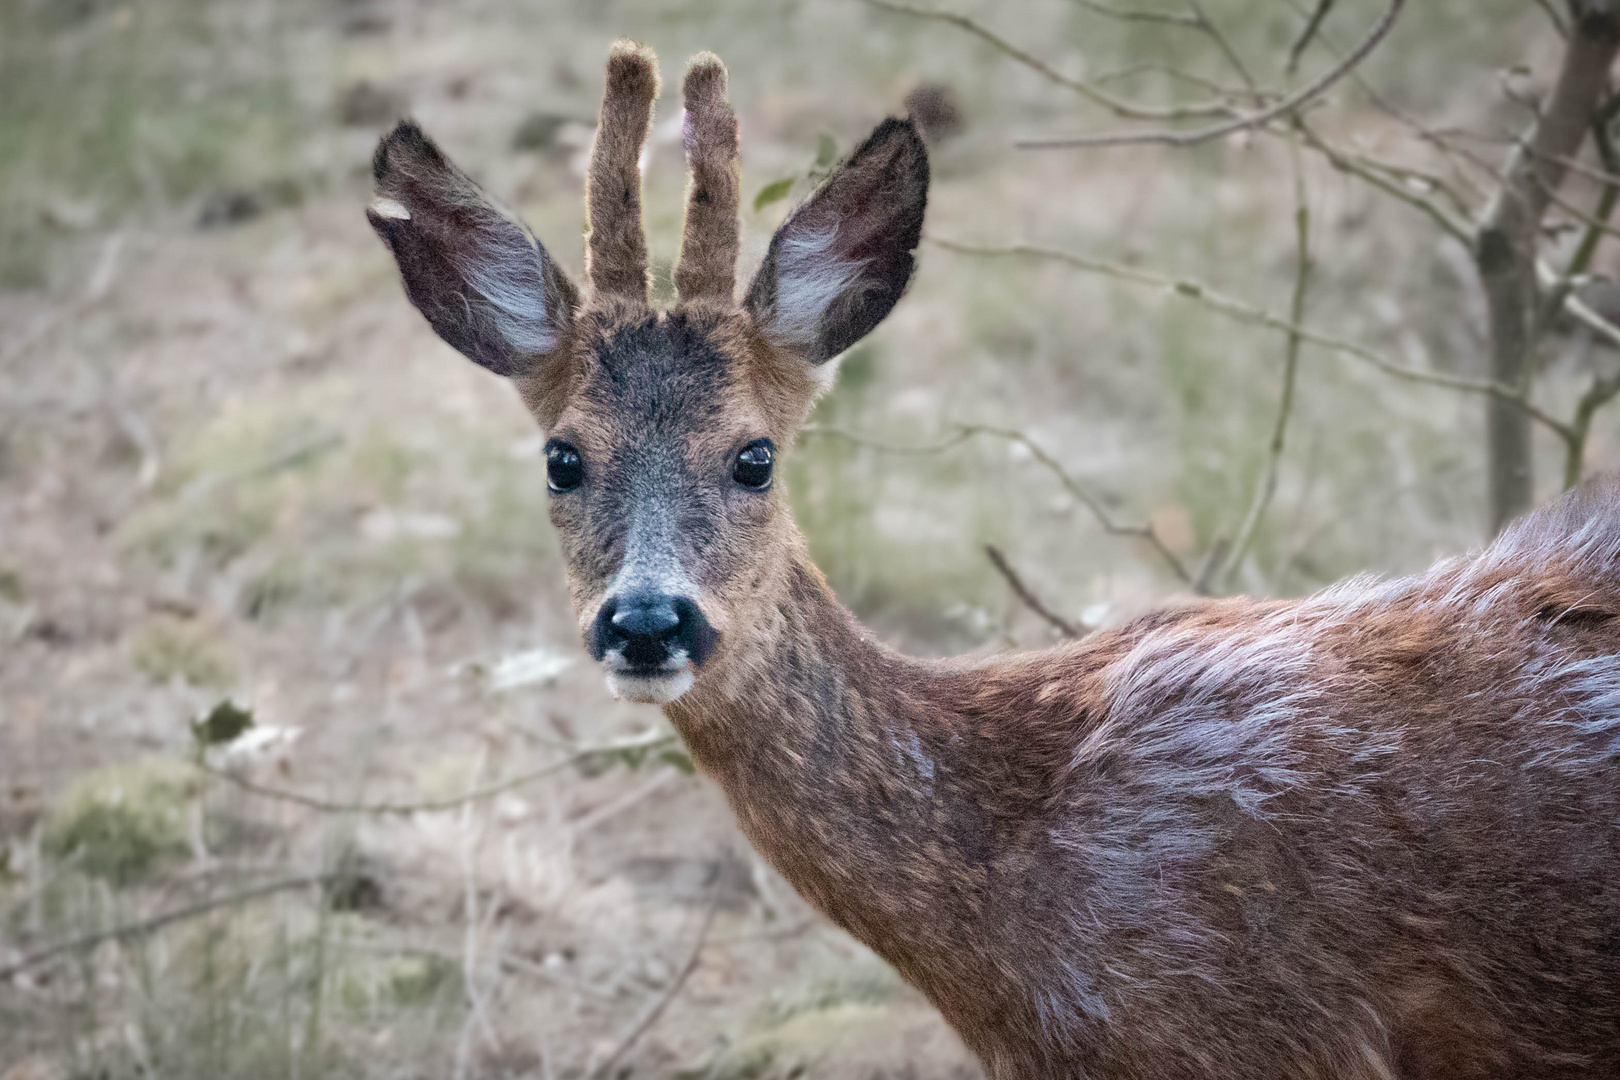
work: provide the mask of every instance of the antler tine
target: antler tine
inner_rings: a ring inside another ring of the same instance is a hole
[[[653,101],[660,90],[656,58],[650,49],[623,38],[612,45],[607,65],[606,84],[587,182],[587,275],[595,292],[647,302],[647,249],[641,221],[641,187],[638,160],[651,123]]]
[[[731,300],[739,245],[739,197],[738,130],[736,115],[726,100],[727,72],[719,57],[705,51],[693,57],[687,67],[683,88],[685,112],[683,139],[688,162],[689,178],[681,253],[673,279],[683,300],[705,297]]]

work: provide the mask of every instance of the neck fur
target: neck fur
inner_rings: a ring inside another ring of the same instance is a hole
[[[943,1007],[938,988],[958,984],[973,953],[963,942],[982,936],[997,878],[1028,869],[1006,865],[1005,852],[1029,849],[1028,827],[1061,755],[1043,755],[1038,740],[1010,729],[1001,684],[994,666],[912,660],[878,644],[834,597],[818,570],[802,555],[790,564],[770,626],[665,710],[702,768],[722,786],[746,835],[807,900],[890,962]],[[1032,701],[1025,714],[1045,711]]]
[[[746,834],[812,903],[863,939],[892,936],[892,928],[870,902],[878,862],[890,862],[902,834],[913,844],[919,811],[939,777],[928,669],[875,643],[834,597],[817,570],[802,558],[790,565],[771,625],[759,631],[726,664],[666,709],[701,767],[722,785]]]

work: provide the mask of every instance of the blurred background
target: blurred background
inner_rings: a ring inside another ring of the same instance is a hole
[[[656,710],[614,702],[577,643],[546,511],[541,439],[510,387],[442,345],[404,299],[392,260],[364,222],[372,146],[396,118],[411,114],[579,278],[583,175],[608,43],[623,34],[655,47],[666,76],[644,174],[655,289],[667,298],[681,215],[678,71],[688,54],[711,48],[727,62],[743,133],[744,275],[783,216],[883,115],[911,111],[930,138],[934,180],[918,277],[894,316],[853,351],[787,464],[796,517],[838,594],[888,642],[926,655],[1044,645],[1198,594],[1301,595],[1353,572],[1404,573],[1485,541],[1495,520],[1487,482],[1488,313],[1470,239],[1565,53],[1562,2],[1420,0],[1354,76],[1275,124],[1196,144],[1017,149],[1021,137],[1199,127],[1265,105],[1324,72],[1378,21],[1383,0],[914,0],[695,0],[0,0],[0,1079],[979,1077],[938,1017],[871,955],[816,916],[747,848],[714,786],[693,775]],[[1575,473],[1620,467],[1620,427],[1600,399],[1620,360],[1610,334],[1551,305],[1524,386],[1557,428],[1532,424],[1533,498],[1552,498]],[[1542,222],[1542,253],[1565,291],[1606,320],[1613,172],[1589,143]],[[1007,571],[1056,619],[1021,600]]]

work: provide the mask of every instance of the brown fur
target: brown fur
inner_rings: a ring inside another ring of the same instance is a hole
[[[1613,1076],[1620,1064],[1620,618],[1571,623],[1548,614],[1548,585],[1579,593],[1593,612],[1620,603],[1620,487],[1609,483],[1520,526],[1490,551],[1402,582],[1355,582],[1301,602],[1222,601],[1155,615],[1063,648],[972,664],[913,661],[878,646],[835,601],[794,542],[779,624],[743,657],[732,653],[667,710],[705,770],[723,785],[748,836],[815,905],[891,961],[932,998],[997,1077],[1334,1077]]]
[[[876,325],[909,281],[928,175],[914,128],[889,120],[785,223],[741,305],[701,266],[734,239],[735,209],[704,240],[702,215],[689,215],[686,266],[698,280],[672,312],[653,313],[636,290],[598,286],[585,303],[419,132],[397,131],[379,150],[378,187],[405,205],[377,210],[373,222],[397,256],[408,294],[446,340],[490,368],[510,370],[544,428],[579,454],[585,480],[551,499],[581,632],[589,642],[635,546],[717,635],[689,684],[664,707],[703,770],[720,784],[750,838],[810,902],[884,957],[930,998],[999,1080],[1167,1080],[1250,1077],[1431,1080],[1620,1077],[1620,482],[1595,483],[1512,527],[1488,550],[1395,582],[1361,578],[1298,601],[1221,600],[1168,610],[1057,649],[970,662],[911,660],[879,645],[838,602],[809,558],[780,486],[746,487],[732,477],[739,450],[764,437],[785,448],[826,381],[819,365]],[[598,153],[631,168],[646,116],[603,105],[626,131],[598,135]],[[719,102],[717,67],[701,62],[688,102]],[[644,58],[613,75],[608,100],[652,70]],[[543,340],[544,357],[514,354],[511,342]]]
[[[682,300],[710,298],[732,301],[739,241],[739,189],[738,130],[736,117],[726,98],[727,74],[722,62],[711,53],[701,53],[690,60],[682,87],[686,114],[683,131],[689,174],[681,253],[673,278]]]
[[[650,50],[626,39],[614,43],[607,66],[606,86],[586,184],[587,230],[587,275],[595,294],[647,299],[647,250],[641,222],[641,180],[637,162],[651,123],[653,102],[660,88],[656,58]]]

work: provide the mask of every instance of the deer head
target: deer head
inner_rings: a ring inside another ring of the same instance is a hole
[[[604,664],[613,692],[634,701],[671,702],[714,671],[746,679],[752,642],[780,623],[787,568],[802,559],[802,544],[774,475],[775,462],[832,378],[836,358],[886,317],[910,280],[925,207],[929,168],[923,143],[909,121],[888,119],[782,224],[741,301],[733,295],[739,235],[738,131],[719,58],[700,53],[685,73],[683,133],[689,172],[683,240],[674,276],[679,302],[662,313],[649,307],[638,163],[660,83],[654,56],[634,43],[618,42],[609,55],[604,98],[587,180],[586,289],[578,290],[523,225],[497,207],[409,120],[383,139],[373,159],[377,193],[367,217],[397,258],[407,295],[443,340],[489,370],[512,379],[545,433],[550,512],[565,554],[571,597],[587,649]]]

